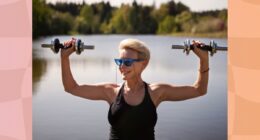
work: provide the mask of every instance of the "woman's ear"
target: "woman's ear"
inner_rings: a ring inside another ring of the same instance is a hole
[[[145,60],[141,63],[143,63],[143,68],[142,69],[144,70],[148,64],[149,60]]]

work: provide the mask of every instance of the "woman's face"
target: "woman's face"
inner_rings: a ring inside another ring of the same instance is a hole
[[[121,75],[124,81],[125,80],[133,79],[139,77],[140,77],[142,72],[145,67],[146,63],[146,61],[141,61],[139,62],[134,62],[131,66],[127,66],[123,65],[119,66],[119,68]],[[119,51],[119,58],[122,59],[124,58],[125,59],[127,58],[138,59],[138,52],[135,51],[130,49],[123,49]]]

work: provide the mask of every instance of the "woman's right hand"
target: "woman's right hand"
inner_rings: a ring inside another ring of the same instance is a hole
[[[61,58],[68,58],[75,50],[76,39],[74,38],[71,39],[71,40],[64,42],[64,44],[65,48],[71,46],[72,44],[72,47],[65,49],[61,49]]]

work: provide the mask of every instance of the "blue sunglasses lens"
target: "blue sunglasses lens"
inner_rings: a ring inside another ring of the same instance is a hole
[[[124,63],[125,64],[123,65],[130,66],[132,65],[134,61],[132,60],[125,60]]]
[[[123,64],[126,66],[131,66],[133,63],[134,62],[139,60],[133,59],[115,59],[115,63],[119,66],[121,66]]]
[[[115,59],[115,63],[119,66],[122,65],[122,59]]]

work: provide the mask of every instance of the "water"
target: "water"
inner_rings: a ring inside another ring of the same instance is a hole
[[[86,140],[90,139],[101,140],[108,139],[109,131],[110,126],[107,119],[107,115],[109,106],[105,101],[93,101],[74,96],[65,92],[61,80],[60,55],[54,55],[50,49],[44,49],[40,48],[40,44],[45,43],[49,43],[53,37],[46,37],[34,41],[33,46],[33,140]],[[160,82],[171,83],[177,85],[191,85],[197,79],[198,63],[198,58],[192,53],[188,56],[184,55],[181,50],[171,50],[171,44],[182,44],[186,37],[143,35],[132,36],[128,35],[94,35],[92,36],[76,36],[76,38],[81,38],[85,44],[95,45],[95,50],[89,50],[85,51],[80,55],[73,54],[71,57],[71,67],[75,80],[80,84],[91,84],[105,82],[114,82],[119,84],[123,82],[120,78],[119,72],[116,72],[116,66],[112,60],[118,56],[117,46],[122,39],[129,38],[136,38],[142,40],[150,47],[151,53],[151,60],[142,77],[147,83]],[[227,52],[220,52],[210,58],[210,75],[207,95],[197,98],[175,102],[162,102],[157,109],[158,115],[158,120],[155,129],[155,135],[157,140],[223,140],[227,139]],[[227,46],[227,39],[214,39],[220,46]],[[211,39],[207,38],[191,38],[200,40],[208,44]],[[71,38],[70,36],[54,36],[60,38],[61,41],[67,40]]]

